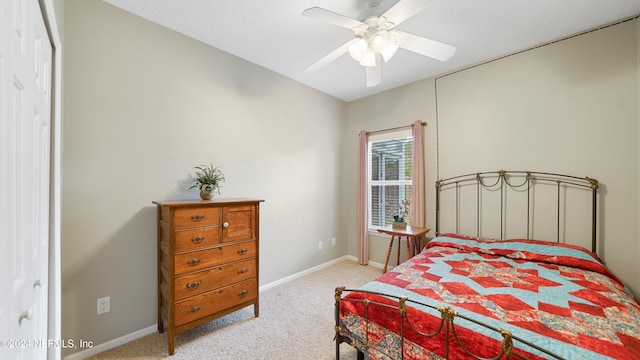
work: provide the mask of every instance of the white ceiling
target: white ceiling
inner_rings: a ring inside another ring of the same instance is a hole
[[[365,69],[347,54],[314,73],[306,74],[304,69],[353,37],[353,31],[301,16],[303,10],[316,6],[356,19],[365,9],[365,0],[104,0],[108,3],[302,83],[345,101],[351,101],[422,79],[437,76],[608,24],[640,14],[640,0],[436,0],[424,10],[399,25],[397,29],[457,46],[456,54],[445,63],[400,49],[390,61],[382,65],[382,83],[375,87],[367,89],[365,81]],[[383,11],[395,4],[398,0],[382,0],[380,7]]]

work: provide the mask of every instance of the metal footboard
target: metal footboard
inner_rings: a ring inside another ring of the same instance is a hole
[[[340,360],[340,343],[347,343],[358,350],[358,359],[364,359],[364,353],[368,352],[371,346],[371,341],[368,330],[370,321],[368,308],[372,305],[385,307],[396,310],[400,321],[400,330],[398,335],[400,339],[400,348],[398,352],[390,353],[376,349],[391,359],[405,359],[405,342],[404,325],[408,324],[415,332],[425,337],[433,337],[444,332],[446,340],[445,348],[446,350],[445,359],[449,359],[450,349],[454,346],[458,346],[471,358],[479,360],[518,359],[531,359],[519,352],[520,344],[526,345],[531,353],[533,349],[549,359],[564,359],[550,351],[549,351],[511,334],[508,330],[497,328],[460,314],[449,307],[439,307],[414,301],[407,298],[370,291],[347,289],[343,286],[335,288],[335,325],[336,359]],[[502,337],[499,350],[494,357],[480,357],[468,349],[459,339],[455,320],[458,318],[474,323],[498,334]],[[365,305],[365,313],[362,317],[367,324],[364,339],[349,333],[348,329],[343,327],[340,316],[340,304],[345,301],[360,302]],[[420,330],[407,315],[407,306],[417,305],[437,310],[440,314],[440,322],[438,327],[434,332],[426,333]],[[383,296],[390,299],[395,299],[397,303],[393,306],[365,299],[354,299],[342,297],[344,292],[355,292]],[[451,343],[451,333],[455,342]]]

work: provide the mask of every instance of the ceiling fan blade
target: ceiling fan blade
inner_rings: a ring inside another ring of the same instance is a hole
[[[378,54],[376,61],[376,66],[366,67],[366,83],[367,87],[374,87],[381,83],[381,64],[380,57]]]
[[[342,45],[311,65],[306,68],[305,71],[306,73],[310,73],[314,72],[322,67],[335,60],[344,54],[348,52],[349,46],[353,43],[359,39],[355,38]]]
[[[396,26],[418,13],[435,1],[436,0],[400,0],[393,6],[382,15],[380,16],[385,18]]]
[[[313,7],[303,11],[301,15],[311,18],[311,19],[323,21],[329,23],[345,28],[352,29],[363,25],[365,24],[359,21],[319,7]]]
[[[456,47],[451,45],[412,34],[401,32],[400,33],[397,39],[398,46],[407,50],[429,57],[442,61],[446,61],[453,56],[456,50]]]

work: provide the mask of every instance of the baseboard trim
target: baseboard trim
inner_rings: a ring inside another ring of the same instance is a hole
[[[119,346],[153,333],[157,331],[157,325],[153,325],[146,328],[136,331],[115,339],[97,345],[91,348],[78,352],[69,355],[64,358],[66,360],[82,360]]]
[[[322,264],[321,264],[298,273],[294,274],[273,282],[260,286],[259,291],[261,292],[296,279],[309,274],[323,269],[340,262],[346,260],[357,261],[357,257],[349,255],[346,255]],[[385,265],[375,262],[369,262],[368,265],[378,268],[383,269]]]
[[[93,347],[64,357],[64,360],[82,360],[100,353],[122,345],[153,333],[157,331],[157,324],[140,330],[136,331],[115,339],[97,345]],[[347,260],[357,261],[356,256],[346,255],[335,259],[300,272],[264,285],[259,288],[260,292],[273,288],[301,277],[306,275],[323,269],[342,261]],[[374,262],[369,262],[369,265],[382,269],[384,265]]]
[[[349,256],[346,255],[308,269],[275,281],[264,285],[260,286],[259,291],[261,292],[283,284],[291,281],[306,275],[323,269],[342,261],[347,260],[351,260]]]

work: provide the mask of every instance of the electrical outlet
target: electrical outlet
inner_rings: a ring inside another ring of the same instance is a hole
[[[110,295],[106,297],[98,298],[97,301],[97,314],[100,315],[98,314],[108,313],[110,310]]]
[[[321,241],[319,241],[318,245],[318,249],[321,250],[323,249],[323,242]]]
[[[331,240],[331,245],[334,246],[336,245],[336,239],[334,236]]]

